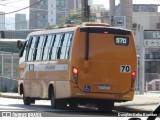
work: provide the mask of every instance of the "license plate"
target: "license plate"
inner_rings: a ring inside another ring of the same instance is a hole
[[[98,89],[99,87],[99,90],[110,90],[110,86],[108,85],[99,85]]]

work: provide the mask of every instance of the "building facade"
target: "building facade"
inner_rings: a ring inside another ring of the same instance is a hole
[[[26,14],[15,14],[15,30],[22,30],[27,29],[27,25]]]
[[[4,12],[0,12],[0,30],[5,30],[5,13]]]
[[[91,6],[92,10],[91,13],[96,15],[96,17],[95,22],[98,23],[108,23],[109,25],[109,17],[108,19],[109,15],[109,10],[106,10],[103,4],[92,4]]]
[[[158,11],[158,6],[154,5],[146,5],[146,8],[143,4],[142,6],[138,5],[137,4],[137,8],[134,4],[134,8],[135,8],[133,12],[133,24],[132,28],[135,30],[139,30],[138,26],[140,25],[143,26],[144,29],[160,29],[160,13]]]
[[[41,29],[45,28],[48,24],[48,0],[40,1],[42,0],[30,0],[30,5],[31,7],[29,9],[29,15],[30,13],[29,22],[29,29]]]
[[[141,56],[139,56],[140,54],[140,48],[142,48],[142,46],[144,46],[144,58],[145,66],[145,71],[143,71],[145,76],[145,80],[144,78],[145,83],[149,82],[155,79],[160,79],[160,43],[158,42],[154,42],[155,38],[150,39],[150,42],[148,42],[149,46],[145,46],[145,42],[143,40],[143,44],[144,45],[140,44],[140,31],[142,27],[145,30],[153,31],[156,32],[157,35],[160,35],[160,13],[158,10],[158,6],[160,5],[154,4],[133,4],[132,21],[132,25],[131,30],[133,31],[136,45],[138,58],[138,61]],[[117,5],[115,11],[116,9],[116,15],[119,15],[120,7],[120,5]],[[140,80],[137,77],[137,87],[138,85]],[[152,35],[151,35],[149,36],[154,36]],[[137,74],[139,74],[138,71]]]
[[[142,25],[143,27],[143,29],[146,30],[152,31],[152,30],[158,34],[159,33],[160,35],[160,12],[158,12],[158,5],[154,4],[147,5],[141,4],[136,4],[138,5],[133,5],[133,18],[132,31],[134,32],[136,45],[137,49],[137,54],[139,54],[140,53],[139,48],[142,47],[138,45],[140,45],[140,29]],[[149,82],[155,79],[160,79],[160,45],[156,44],[158,45],[151,46],[153,45],[147,46],[145,46],[145,78],[145,82]],[[149,40],[156,40],[153,38]]]
[[[81,0],[48,0],[48,25],[55,25],[59,24],[60,25],[65,23],[63,23],[63,19],[66,15],[67,17],[71,11],[71,10],[75,10],[79,8],[81,8]]]

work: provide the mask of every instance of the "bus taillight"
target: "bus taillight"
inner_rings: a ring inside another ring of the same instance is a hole
[[[134,71],[133,73],[132,71],[131,83],[131,87],[133,87],[135,81],[136,75],[136,71]]]
[[[108,34],[109,33],[105,31],[104,34]]]
[[[78,82],[78,69],[74,67],[73,66],[72,71],[74,80],[77,85]]]

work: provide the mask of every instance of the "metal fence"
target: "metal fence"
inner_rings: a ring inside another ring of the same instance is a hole
[[[10,79],[17,80],[18,71],[18,67],[19,59],[18,53],[5,52],[1,51],[0,52],[0,76],[4,78],[8,78]]]

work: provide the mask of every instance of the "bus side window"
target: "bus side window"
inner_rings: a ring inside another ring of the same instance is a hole
[[[59,45],[57,49],[57,59],[60,59],[61,52],[64,39],[65,34],[63,34],[62,38],[60,40]]]
[[[41,57],[42,54],[42,50],[44,49],[42,49],[44,46],[44,41],[46,38],[46,36],[40,36],[40,38],[35,52],[35,60],[41,60],[42,56]]]
[[[42,50],[41,56],[41,60],[43,60],[45,49],[48,38],[48,34],[44,40],[44,44]],[[51,37],[52,37],[52,36],[51,35]]]
[[[28,61],[28,59],[30,48],[32,43],[33,37],[30,37],[29,41],[28,42],[27,49],[26,47],[26,52],[25,61]]]
[[[60,54],[61,52],[60,57],[60,59],[66,59],[65,55],[67,46],[67,43],[69,39],[69,35],[71,35],[69,33],[65,33],[64,39],[62,44]]]
[[[55,39],[51,53],[52,53],[50,58],[52,59],[50,60],[54,60],[58,57],[56,56],[59,45],[60,41],[62,38],[62,34],[57,34],[55,38]]]
[[[67,45],[67,47],[65,55],[65,59],[69,59],[70,55],[71,44],[72,42],[73,37],[73,33],[70,33],[69,39]]]
[[[33,56],[33,60],[37,59],[36,58],[37,53],[37,49],[40,38],[39,36],[38,36],[35,43],[34,47]]]
[[[49,60],[49,55],[50,49],[54,39],[54,35],[48,35],[47,39],[45,40],[43,53],[42,57],[43,55],[42,60]]]
[[[38,38],[38,37],[34,36],[30,45],[28,57],[28,61],[33,61],[33,58],[34,54],[36,47],[35,49],[36,45],[37,42]]]

